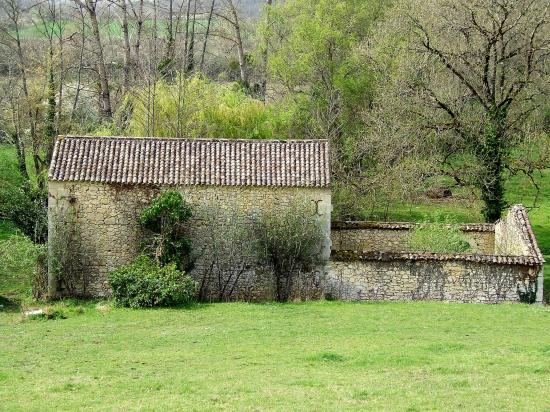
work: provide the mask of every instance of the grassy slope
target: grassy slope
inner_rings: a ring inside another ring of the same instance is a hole
[[[550,309],[541,306],[420,303],[382,303],[370,304],[327,302],[282,305],[222,304],[202,305],[190,310],[155,310],[97,309],[90,303],[81,314],[71,312],[66,320],[15,322],[17,315],[0,314],[0,388],[1,410],[109,410],[113,409],[178,410],[228,409],[233,410],[346,410],[550,410],[550,370]]]
[[[123,36],[121,23],[116,20],[100,23],[100,32],[102,37],[114,38],[117,39],[122,40]],[[20,31],[20,36],[24,39],[45,39],[43,34],[44,30],[42,23],[37,26],[30,24],[24,24]],[[67,36],[73,33],[80,33],[81,27],[81,23],[75,20],[65,20],[61,23],[63,24],[64,35]],[[162,38],[166,35],[167,27],[167,23],[161,20],[157,20],[157,37]],[[148,30],[152,31],[154,24],[153,19],[144,19],[144,25]],[[129,27],[129,32],[131,36],[135,35],[135,28],[131,23]],[[206,24],[206,20],[197,19],[196,22],[197,26]],[[88,36],[91,36],[90,28],[88,25],[86,28]],[[52,23],[48,23],[48,30],[52,30]]]

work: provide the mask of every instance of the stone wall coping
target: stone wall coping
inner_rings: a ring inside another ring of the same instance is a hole
[[[332,221],[332,229],[337,231],[340,230],[357,230],[362,229],[385,230],[410,230],[422,224],[421,223],[407,222],[387,222],[365,221]],[[463,224],[458,225],[461,231],[468,232],[494,232],[495,228],[494,224],[481,223]],[[449,225],[447,226],[451,227],[454,225]]]
[[[517,221],[521,229],[521,234],[529,249],[530,255],[534,256],[540,261],[544,264],[545,260],[544,257],[539,247],[530,222],[526,208],[522,204],[519,204],[512,206],[511,210],[510,210],[514,217]]]
[[[477,254],[446,254],[426,252],[392,252],[370,251],[338,250],[333,250],[331,254],[331,259],[335,261],[433,261],[440,261],[473,262],[489,264],[519,265],[526,266],[542,266],[544,259],[540,259],[536,256],[487,255]]]

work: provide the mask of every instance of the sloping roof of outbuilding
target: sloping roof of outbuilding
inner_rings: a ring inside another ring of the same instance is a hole
[[[255,186],[316,187],[326,187],[330,184],[329,161],[329,148],[327,140],[260,140],[148,138],[75,136],[60,136],[56,141],[48,178],[53,181],[83,181],[116,184],[173,185]]]

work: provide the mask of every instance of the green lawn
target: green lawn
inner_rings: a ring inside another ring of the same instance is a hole
[[[224,304],[200,305],[193,309],[155,310],[112,309],[108,304],[87,304],[82,308],[65,308],[68,319],[21,321],[18,314],[0,314],[0,410],[218,410],[408,410],[465,410],[550,411],[550,308],[522,305],[485,305],[422,303],[357,303],[317,302],[301,304]]]

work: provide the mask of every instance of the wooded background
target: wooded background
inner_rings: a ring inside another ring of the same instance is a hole
[[[535,188],[535,206],[542,170],[548,167],[550,158],[549,51],[549,0],[246,0],[0,0],[0,141],[16,147],[21,186],[1,189],[0,217],[10,219],[17,211],[12,199],[40,215],[45,203],[46,171],[51,157],[55,135],[76,134],[266,139],[321,138],[331,141],[335,215],[339,219],[366,219],[398,202],[413,203],[426,196],[444,199],[454,195],[481,200],[486,221],[496,221],[506,206],[506,181],[522,173]]]

